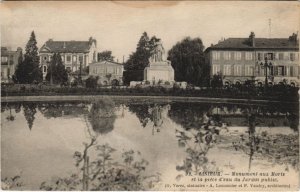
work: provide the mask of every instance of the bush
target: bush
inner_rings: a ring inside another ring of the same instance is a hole
[[[170,85],[170,83],[171,82],[167,81],[166,80],[165,85]]]
[[[98,77],[96,77],[96,78],[91,76],[92,77],[88,77],[90,78],[86,79],[85,86],[86,84],[86,88],[96,88],[97,86]]]

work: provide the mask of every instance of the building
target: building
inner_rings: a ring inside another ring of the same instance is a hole
[[[12,51],[10,48],[6,47],[1,47],[1,82],[9,82],[12,78],[12,76],[15,72],[17,65],[18,65],[19,57],[22,56],[22,50],[19,46],[17,49],[17,51]]]
[[[123,64],[111,61],[103,61],[99,62],[91,63],[89,66],[89,75],[92,76],[97,77],[99,78],[98,83],[104,85],[119,85],[123,84],[123,74],[124,68]]]
[[[210,74],[211,77],[216,74],[221,74],[223,77],[223,84],[237,84],[245,82],[247,80],[254,80],[258,84],[263,85],[265,82],[266,71],[263,65],[266,57],[268,62],[272,64],[267,69],[268,84],[277,84],[283,82],[296,86],[299,86],[299,79],[300,75],[299,68],[299,42],[296,34],[294,34],[288,38],[255,38],[255,35],[252,31],[249,38],[231,38],[225,39],[217,44],[209,47],[205,50],[206,60],[211,67]]]
[[[90,37],[88,41],[55,41],[50,39],[41,47],[39,52],[40,60],[40,65],[42,66],[43,76],[45,78],[47,71],[48,66],[54,53],[58,53],[61,55],[63,63],[68,71],[74,72],[80,69],[81,64],[83,69],[91,63],[97,61],[97,41],[91,37]]]
[[[144,70],[144,81],[154,82],[163,81],[174,82],[174,70],[171,65],[171,62],[165,59],[165,51],[162,45],[161,41],[160,41],[158,42],[157,42],[156,46],[152,52],[149,61],[149,66],[147,66]]]

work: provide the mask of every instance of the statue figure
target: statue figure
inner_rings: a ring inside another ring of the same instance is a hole
[[[155,62],[161,62],[163,61],[164,49],[162,45],[161,41],[158,41],[155,46],[154,50],[151,53],[150,59],[150,63]]]

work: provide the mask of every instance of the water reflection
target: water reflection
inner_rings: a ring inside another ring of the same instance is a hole
[[[272,105],[189,103],[172,102],[164,103],[139,103],[116,101],[107,99],[84,102],[46,102],[2,103],[1,108],[3,116],[2,121],[4,133],[3,140],[4,161],[7,166],[5,172],[15,166],[13,162],[22,164],[24,160],[17,155],[22,152],[33,155],[39,154],[38,158],[32,159],[28,154],[28,162],[34,161],[46,154],[58,153],[61,162],[77,151],[73,157],[79,161],[77,175],[71,175],[58,181],[61,187],[52,186],[51,190],[59,189],[82,190],[118,189],[108,183],[103,182],[95,186],[91,185],[98,179],[110,175],[109,179],[116,179],[117,175],[122,179],[131,178],[133,189],[139,189],[134,185],[140,181],[135,180],[139,169],[143,170],[147,164],[146,158],[150,164],[156,164],[151,169],[162,173],[165,178],[178,175],[177,179],[180,180],[190,174],[194,175],[204,171],[223,171],[227,169],[242,169],[248,171],[257,170],[259,166],[264,165],[276,167],[284,167],[284,171],[298,171],[299,143],[298,139],[299,111],[298,106],[278,104]],[[35,148],[36,143],[42,138],[48,141]],[[72,183],[76,188],[60,188],[67,183]],[[103,161],[109,162],[110,166],[103,172]],[[114,160],[106,161],[101,155],[108,155]],[[145,157],[143,162],[138,151],[142,151]],[[64,167],[72,164],[69,160],[65,160]],[[24,147],[16,142],[24,140]],[[101,174],[95,177],[93,176],[100,170]],[[30,163],[24,163],[23,170]],[[133,163],[132,158],[137,159],[136,163]],[[125,190],[125,185],[118,188]],[[47,157],[54,161],[55,157]],[[124,167],[112,165],[116,163]],[[144,171],[145,177],[150,175]],[[116,151],[106,152],[115,148]],[[125,151],[134,147],[134,150]],[[26,125],[26,130],[22,129]],[[44,185],[46,190],[48,185]]]
[[[187,155],[184,161],[183,160],[183,165],[177,165],[176,170],[185,172],[185,175],[201,175],[201,172],[220,172],[220,170],[216,164],[215,160],[210,160],[207,156],[210,149],[214,147],[216,142],[217,142],[217,138],[220,132],[223,127],[217,126],[221,124],[216,118],[207,116],[207,114],[203,114],[202,117],[197,119],[197,124],[200,126],[189,131],[181,130],[176,130],[178,141],[179,147],[184,147]],[[184,176],[180,174],[177,176],[177,180],[181,180],[179,179]]]
[[[92,104],[88,114],[88,120],[90,123],[94,132],[98,134],[105,134],[112,131],[114,127],[114,123],[116,119],[115,109],[115,104],[111,99],[108,98],[95,101]]]

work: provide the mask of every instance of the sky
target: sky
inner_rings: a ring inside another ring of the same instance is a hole
[[[127,60],[131,53],[135,51],[138,40],[145,30],[149,36],[155,36],[162,39],[163,45],[166,51],[170,49],[179,41],[188,36],[194,38],[198,37],[201,38],[206,48],[212,44],[216,44],[221,38],[238,37],[247,38],[252,30],[257,37],[287,38],[293,33],[299,32],[299,3],[295,1],[212,1],[174,1],[160,2],[156,1],[144,2],[135,1],[131,2],[76,1],[54,2],[49,1],[11,2],[6,1],[0,4],[1,40],[1,46],[8,46],[15,50],[18,47],[24,48],[29,38],[31,31],[35,32],[39,48],[49,39],[64,41],[72,40],[87,41],[92,35],[97,41],[98,51],[111,50],[113,54],[120,63],[124,55]],[[271,19],[271,29],[269,25],[269,19]]]

